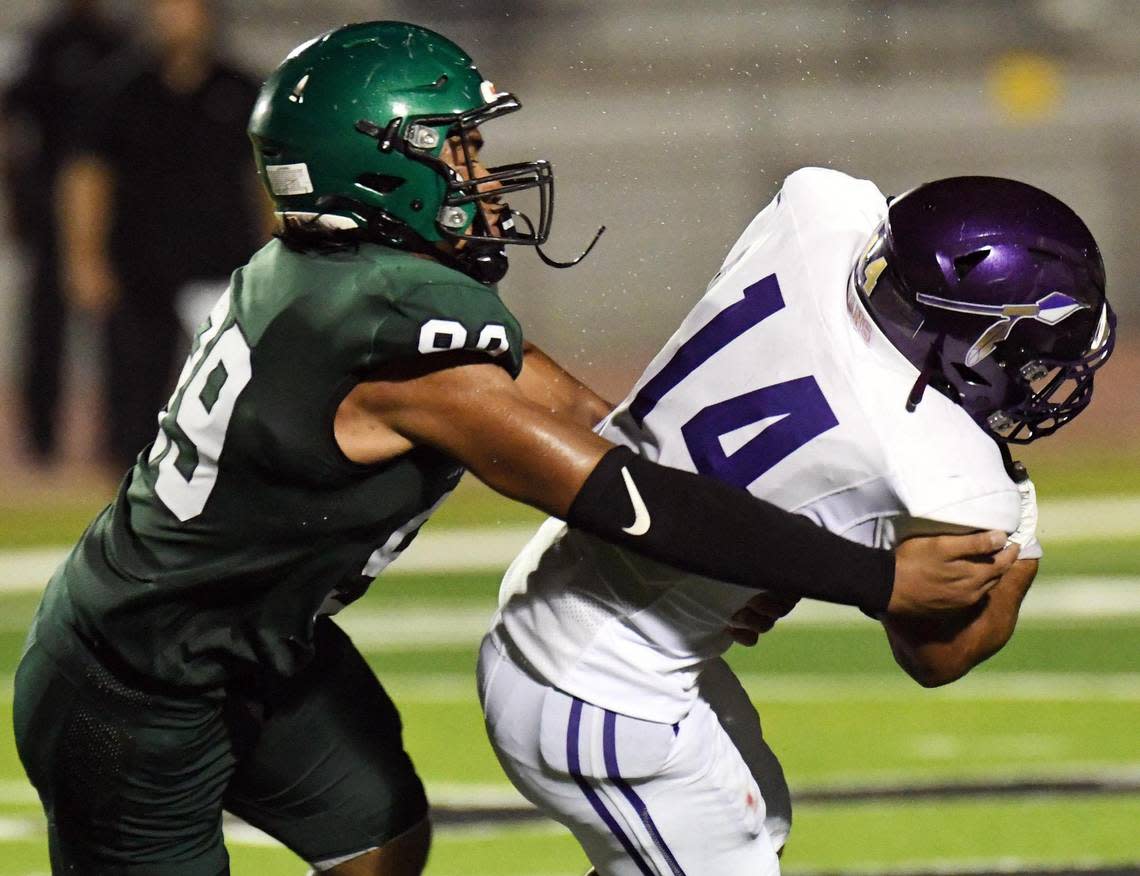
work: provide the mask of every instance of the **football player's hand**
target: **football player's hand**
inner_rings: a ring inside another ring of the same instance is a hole
[[[895,581],[888,608],[888,614],[905,615],[918,615],[960,610],[976,603],[996,584],[1017,559],[1020,546],[1015,544],[1007,545],[1007,533],[1000,531],[990,531],[970,535],[918,537],[902,542],[896,549]]]
[[[118,280],[110,266],[105,259],[97,258],[78,259],[72,264],[68,266],[66,283],[68,299],[72,305],[85,312],[97,316],[104,316],[113,308],[118,298],[119,288]]]
[[[771,630],[777,621],[788,614],[798,602],[798,598],[784,597],[761,590],[742,608],[735,613],[730,620],[726,630],[736,643],[750,647],[756,644],[760,635]]]

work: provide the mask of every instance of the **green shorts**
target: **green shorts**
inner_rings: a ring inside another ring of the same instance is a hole
[[[113,876],[215,876],[229,872],[221,828],[223,808],[271,835],[312,865],[336,861],[384,844],[426,818],[427,804],[421,782],[403,748],[400,719],[393,704],[349,638],[327,618],[317,625],[315,660],[301,673],[273,691],[213,698],[176,696],[111,670],[76,638],[71,647],[61,648],[52,639],[52,654],[34,639],[17,669],[13,718],[19,755],[47,813],[52,871]]]

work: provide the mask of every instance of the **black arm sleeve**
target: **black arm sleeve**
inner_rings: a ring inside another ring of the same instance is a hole
[[[894,584],[894,557],[892,552],[865,547],[833,534],[802,517],[783,510],[719,481],[649,462],[624,447],[616,447],[603,457],[577,494],[567,516],[568,523],[594,535],[680,569],[728,582],[788,595],[856,606],[874,617],[886,610]]]

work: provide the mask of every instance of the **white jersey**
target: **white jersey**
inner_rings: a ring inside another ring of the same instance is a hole
[[[779,195],[747,226],[706,293],[601,429],[601,435],[664,465],[717,477],[864,545],[890,547],[912,533],[972,529],[1018,529],[1019,491],[1006,473],[997,446],[961,408],[931,389],[911,414],[904,407],[918,372],[881,334],[848,285],[853,264],[886,212],[886,198],[873,184],[829,170],[808,167],[788,176]],[[552,686],[606,709],[647,720],[675,722],[689,712],[702,666],[728,649],[726,622],[756,591],[684,573],[608,544],[553,519],[544,524],[505,574],[496,626],[535,673]],[[1023,558],[1041,555],[1035,541],[1022,551]]]

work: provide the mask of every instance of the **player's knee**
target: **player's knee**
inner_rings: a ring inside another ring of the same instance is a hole
[[[410,830],[392,842],[399,844],[398,855],[393,856],[399,863],[395,869],[382,871],[385,876],[418,876],[424,871],[431,845],[432,831],[430,819],[426,817]]]
[[[323,871],[319,876],[420,876],[425,868],[431,841],[431,830],[430,819],[426,818],[384,845]]]

